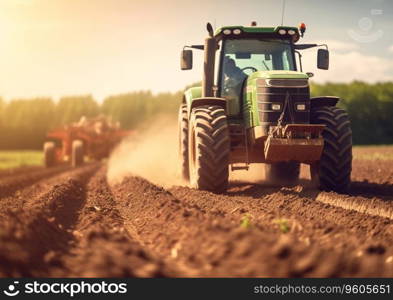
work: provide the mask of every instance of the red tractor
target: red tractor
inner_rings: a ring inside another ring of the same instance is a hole
[[[44,159],[46,167],[51,167],[61,162],[68,161],[74,167],[81,166],[84,162],[85,158],[92,160],[100,160],[107,157],[116,145],[125,137],[135,133],[133,131],[121,130],[118,121],[116,124],[104,116],[100,116],[90,119],[83,117],[79,121],[55,130],[50,131],[47,135],[48,141],[44,143]]]

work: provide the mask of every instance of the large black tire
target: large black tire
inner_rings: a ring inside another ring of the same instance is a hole
[[[323,153],[319,162],[310,166],[311,177],[313,182],[322,190],[343,193],[347,192],[350,186],[352,165],[352,133],[350,125],[350,121],[347,113],[342,109],[335,107],[321,107],[311,112],[311,121],[315,124],[325,124],[326,126],[322,134],[324,141]]]
[[[81,166],[84,162],[84,151],[83,142],[80,140],[74,140],[72,143],[72,155],[71,159],[72,163],[72,167],[77,167]]]
[[[55,143],[53,142],[45,142],[43,147],[44,155],[44,164],[46,168],[48,168],[54,166],[56,162],[55,147]]]
[[[182,104],[179,109],[178,121],[179,133],[179,155],[180,169],[181,175],[184,180],[189,180],[189,162],[188,155],[189,157],[188,144],[188,130],[189,124],[187,110],[187,106],[184,104]]]
[[[199,189],[212,191],[217,193],[226,191],[228,185],[230,144],[229,131],[227,121],[227,117],[223,108],[219,106],[210,105],[206,105],[192,109],[189,127],[189,160],[190,182],[193,187]]]
[[[280,162],[272,164],[265,164],[265,177],[268,182],[275,185],[294,185],[298,183],[299,176],[300,172],[300,162]]]

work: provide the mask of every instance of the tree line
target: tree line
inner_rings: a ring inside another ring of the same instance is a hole
[[[370,84],[358,81],[349,84],[337,83],[315,84],[311,85],[311,92],[313,96],[332,95],[340,97],[338,106],[344,108],[348,113],[350,117],[354,144],[393,144],[393,82],[389,82]]]
[[[119,121],[122,128],[127,129],[134,129],[145,122],[150,120],[154,123],[154,117],[161,113],[176,115],[178,106],[181,100],[181,93],[168,93],[154,94],[148,91],[140,91],[131,93],[116,95],[108,97],[101,103],[97,102],[91,95],[62,97],[57,103],[49,98],[21,99],[16,99],[6,102],[0,98],[0,150],[23,149],[41,149],[46,137],[46,133],[52,129],[61,127],[70,123],[79,121],[82,116],[93,117],[103,114],[111,117],[113,121]]]
[[[159,114],[169,114],[176,118],[178,106],[181,100],[182,92],[153,94],[149,90],[129,93],[109,96],[101,103],[97,102],[91,95],[62,97],[57,103],[49,98],[23,99],[16,99],[6,102],[0,98],[0,149],[40,149],[45,139],[46,133],[50,130],[79,120],[82,116],[93,117],[103,113],[115,121],[119,121],[122,128],[127,129],[135,129],[147,122],[153,122]],[[341,98],[339,105],[347,110],[352,121],[353,139],[355,144],[393,144],[393,82],[370,84],[362,82],[353,82],[349,84],[328,83],[324,84],[312,84],[311,89],[312,96],[327,95],[335,95]]]

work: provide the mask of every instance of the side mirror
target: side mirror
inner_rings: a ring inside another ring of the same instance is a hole
[[[193,63],[193,55],[192,50],[182,50],[181,57],[181,70],[188,70],[192,69]]]
[[[328,70],[329,68],[329,51],[325,49],[319,49],[317,55],[317,67],[320,69]]]

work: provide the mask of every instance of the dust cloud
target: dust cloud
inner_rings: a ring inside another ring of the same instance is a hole
[[[263,183],[264,181],[265,175],[264,164],[250,164],[248,170],[244,170],[230,171],[229,176],[229,180],[231,181],[235,181],[247,183]]]
[[[178,130],[177,119],[167,116],[161,116],[152,123],[139,130],[136,134],[122,141],[119,145],[112,153],[109,159],[107,176],[109,183],[114,184],[119,183],[127,176],[140,176],[150,181],[155,184],[168,188],[175,185],[187,185],[188,183],[182,179],[180,175],[178,151]],[[251,164],[249,171],[238,171],[230,172],[229,181],[257,183],[263,182],[264,176],[264,168],[263,164]]]
[[[150,181],[155,184],[160,185],[166,188],[175,185],[185,185],[186,183],[181,179],[180,174],[178,155],[178,135],[177,120],[172,117],[162,116],[155,119],[152,123],[137,131],[136,135],[123,140],[110,156],[108,164],[108,171],[107,176],[108,180],[111,184],[120,183],[125,176],[140,176]]]

